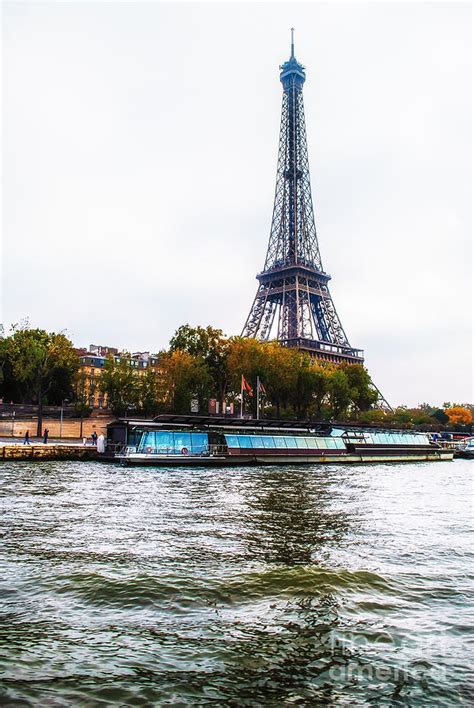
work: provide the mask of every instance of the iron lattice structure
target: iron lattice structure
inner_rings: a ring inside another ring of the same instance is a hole
[[[334,305],[328,286],[330,275],[323,270],[316,230],[311,190],[303,98],[303,85],[305,81],[305,69],[294,57],[294,44],[292,35],[290,59],[280,67],[283,92],[276,187],[273,214],[268,249],[263,271],[257,275],[259,286],[241,336],[269,340],[276,333],[276,337],[282,344],[307,351],[317,358],[339,362],[364,363],[363,351],[354,348],[350,345]]]

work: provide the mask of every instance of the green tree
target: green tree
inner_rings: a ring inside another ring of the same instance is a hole
[[[356,415],[360,412],[369,410],[373,404],[377,402],[378,394],[372,384],[370,376],[366,368],[360,364],[349,364],[341,367],[345,374],[349,383],[351,400],[352,406]]]
[[[431,414],[433,419],[442,424],[446,424],[449,422],[449,418],[445,411],[441,409],[437,409]]]
[[[412,426],[412,415],[406,406],[398,406],[391,415],[392,422],[396,424],[400,424],[406,426]]]
[[[229,379],[228,358],[230,347],[230,342],[223,334],[222,330],[213,328],[209,325],[205,328],[200,326],[192,327],[188,323],[178,328],[170,342],[170,352],[185,351],[196,359],[202,359],[207,368],[210,378],[210,393],[216,397],[224,407]]]
[[[129,409],[135,409],[139,407],[139,395],[140,389],[138,372],[132,365],[131,359],[129,354],[122,354],[118,361],[111,355],[107,357],[100,379],[99,386],[102,392],[107,393],[109,406],[112,411],[115,415],[124,415]]]
[[[359,419],[360,422],[366,424],[386,424],[389,420],[389,416],[384,410],[378,409],[373,409],[368,411],[364,411],[360,414]]]
[[[300,362],[300,355],[297,351],[284,347],[275,341],[263,345],[264,356],[264,360],[261,365],[261,370],[259,374],[263,381],[271,401],[275,405],[277,418],[281,417],[284,411],[295,402],[295,397],[294,392],[297,386],[298,377]]]
[[[77,355],[70,340],[64,334],[49,333],[44,330],[25,327],[19,328],[13,327],[13,334],[1,341],[1,355],[4,366],[4,372],[8,371],[13,380],[19,384],[23,391],[23,398],[38,405],[38,412],[37,435],[42,435],[43,419],[43,407],[48,395],[54,394],[53,402],[57,403],[67,396],[73,397],[73,386],[75,374],[79,364]]]
[[[329,401],[332,414],[335,419],[341,419],[345,414],[352,400],[350,383],[344,369],[340,367],[335,369],[328,375],[328,381]]]
[[[138,388],[138,395],[140,412],[147,416],[155,415],[159,411],[162,401],[160,396],[159,377],[159,373],[155,370],[149,368],[143,375],[139,377]]]

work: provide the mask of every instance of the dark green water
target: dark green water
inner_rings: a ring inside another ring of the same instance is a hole
[[[435,706],[473,705],[474,685],[470,671],[473,614],[469,603],[472,575],[471,543],[473,461],[399,465],[255,468],[227,470],[132,469],[89,463],[15,463],[0,466],[2,527],[0,657],[2,705],[68,706],[133,705],[236,705]]]

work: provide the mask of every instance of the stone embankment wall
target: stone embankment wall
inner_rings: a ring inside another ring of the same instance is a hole
[[[22,438],[28,429],[31,438],[36,436],[37,422],[37,418],[23,419],[14,419],[2,418],[0,421],[0,437],[12,436],[12,425],[13,427],[13,436],[17,438]],[[97,432],[97,435],[106,434],[106,426],[115,419],[112,417],[102,416],[98,417],[85,418],[83,421],[83,432],[82,437],[90,437],[93,431]],[[76,439],[80,438],[80,419],[74,419],[68,418],[63,420],[62,429],[62,438],[68,439]],[[43,429],[48,428],[50,438],[60,438],[60,420],[44,418],[43,421]]]
[[[40,444],[22,445],[15,444],[0,446],[0,461],[15,460],[87,460],[98,459],[98,455],[95,447],[89,447],[77,445],[44,445]]]

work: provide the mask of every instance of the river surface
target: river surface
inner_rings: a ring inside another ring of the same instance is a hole
[[[0,472],[2,544],[0,566],[0,705],[18,706],[187,705],[471,706],[474,701],[474,684],[469,668],[473,658],[472,631],[472,484],[474,461],[459,460],[451,462],[312,467],[291,466],[225,469],[155,469],[72,462],[1,463]]]

